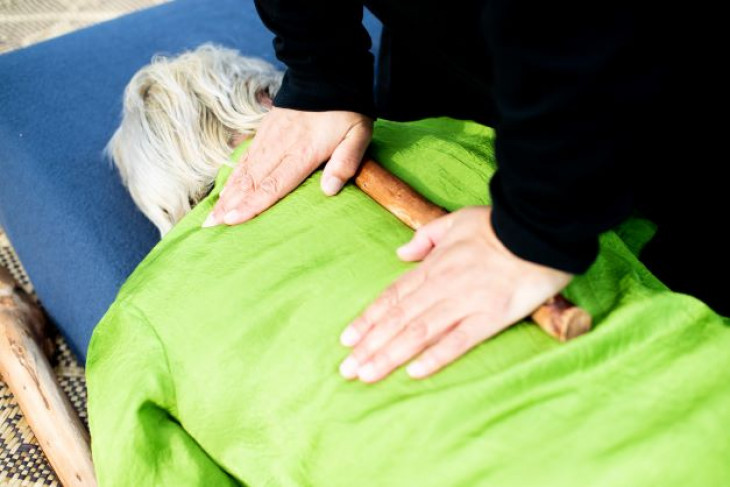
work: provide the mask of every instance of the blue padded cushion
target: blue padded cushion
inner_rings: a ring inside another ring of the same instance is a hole
[[[251,0],[180,0],[98,25],[0,57],[0,221],[18,253],[52,322],[60,329],[79,358],[83,361],[92,329],[109,306],[122,283],[158,239],[157,231],[135,207],[114,169],[102,158],[102,150],[119,122],[123,89],[132,75],[156,53],[176,53],[209,41],[239,49],[244,55],[261,57],[284,69],[275,59],[271,33],[262,25]],[[366,18],[376,53],[380,27],[369,13]]]

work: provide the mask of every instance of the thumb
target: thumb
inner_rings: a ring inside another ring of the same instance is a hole
[[[397,254],[402,260],[409,261],[419,261],[424,259],[443,237],[452,225],[453,218],[453,214],[447,214],[432,221],[418,228],[410,241],[397,249]]]
[[[324,169],[321,181],[322,190],[329,196],[333,196],[339,192],[347,180],[351,178],[356,172],[361,162],[370,141],[372,133],[372,129],[369,123],[364,121],[356,124],[348,130],[343,139],[335,149],[332,154]]]

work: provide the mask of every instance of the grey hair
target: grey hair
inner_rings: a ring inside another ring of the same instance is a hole
[[[235,50],[209,44],[204,45],[175,57],[155,56],[151,63],[136,73],[125,89],[121,124],[105,148],[105,153],[115,164],[136,205],[155,225],[163,236],[211,190],[219,167],[230,164],[231,145],[236,137],[253,135],[270,106],[266,101],[273,98],[281,85],[282,73],[264,60],[242,56]]]

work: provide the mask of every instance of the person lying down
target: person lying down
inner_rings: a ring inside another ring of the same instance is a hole
[[[189,204],[179,215],[170,207],[159,215],[174,216],[163,238],[128,279],[93,333],[87,359],[88,410],[93,456],[100,486],[314,486],[319,487],[656,485],[697,486],[730,484],[730,387],[730,322],[696,299],[667,290],[635,257],[654,231],[651,223],[635,217],[601,237],[599,257],[587,273],[574,279],[564,294],[594,315],[594,331],[561,345],[532,324],[521,322],[475,348],[433,376],[416,381],[401,368],[376,384],[344,380],[337,368],[349,350],[338,342],[343,328],[390,283],[416,264],[400,261],[394,250],[412,237],[412,231],[350,183],[334,199],[320,191],[321,170],[263,214],[241,225],[201,227],[237,161],[250,143],[239,138],[229,164],[219,164],[211,186],[176,201]],[[370,155],[434,202],[451,211],[470,205],[489,205],[484,189],[494,171],[493,130],[474,122],[439,118],[406,123],[376,121]]]

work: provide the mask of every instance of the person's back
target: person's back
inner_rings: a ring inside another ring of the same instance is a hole
[[[407,121],[427,116],[450,115],[493,125],[497,133],[496,153],[499,169],[490,186],[492,207],[488,224],[502,245],[523,263],[519,272],[502,277],[503,287],[477,290],[479,276],[463,276],[470,284],[459,290],[439,289],[434,280],[425,282],[422,294],[438,295],[442,299],[485,293],[496,296],[481,306],[478,313],[489,314],[503,302],[515,303],[514,308],[495,319],[502,327],[529,313],[535,302],[559,292],[575,274],[584,273],[596,257],[598,236],[638,211],[659,223],[658,237],[646,250],[647,263],[674,288],[695,294],[727,313],[726,289],[710,283],[728,264],[717,238],[709,242],[694,235],[715,226],[727,206],[713,190],[721,176],[713,160],[721,141],[705,126],[696,126],[703,104],[695,97],[710,101],[718,94],[713,86],[702,92],[704,63],[691,61],[698,54],[703,61],[720,47],[701,36],[676,34],[680,25],[694,34],[706,12],[687,12],[654,3],[606,2],[588,4],[574,1],[555,2],[469,1],[454,4],[376,0],[364,2],[384,23],[376,94],[371,93],[373,70],[367,35],[360,24],[362,2],[310,2],[302,4],[257,0],[256,5],[264,23],[276,34],[275,49],[288,68],[274,103],[247,156],[255,165],[238,168],[248,183],[225,194],[205,224],[238,224],[266,210],[321,163],[326,161],[323,191],[334,195],[356,169],[370,137],[369,126],[375,116]],[[486,262],[487,248],[461,255],[439,243],[435,246],[472,269]],[[694,141],[678,145],[671,135],[678,131]],[[667,167],[681,168],[691,161],[688,175],[663,170]],[[428,303],[410,303],[405,310],[417,314]],[[317,127],[330,134],[326,141],[315,135]],[[495,266],[490,273],[503,275],[507,266]],[[279,141],[276,149],[261,149],[275,139]],[[680,185],[682,208],[674,207]],[[464,307],[458,315],[464,320],[472,312]],[[541,287],[540,297],[522,298]],[[527,277],[535,263],[543,270]],[[470,333],[483,338],[484,329]]]
[[[337,374],[337,365],[347,352],[336,340],[346,322],[356,315],[384,286],[413,267],[396,259],[394,249],[414,233],[351,184],[336,198],[327,198],[319,192],[320,170],[268,212],[241,226],[199,227],[231,172],[224,166],[211,194],[169,232],[131,276],[92,336],[87,364],[88,408],[94,458],[100,485],[177,485],[413,486],[636,485],[699,486],[728,484],[730,401],[730,326],[700,301],[668,291],[634,256],[653,231],[650,223],[636,219],[603,236],[598,261],[566,290],[568,297],[594,314],[595,330],[567,344],[558,344],[534,324],[522,323],[488,341],[432,377],[415,381],[400,369],[377,385],[346,381]],[[376,122],[371,156],[438,204],[450,210],[489,203],[483,190],[494,170],[493,130],[473,123],[436,118],[412,123]]]

